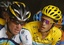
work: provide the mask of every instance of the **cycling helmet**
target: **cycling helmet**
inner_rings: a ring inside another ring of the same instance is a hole
[[[5,8],[6,11],[7,9],[7,7],[13,3],[8,1],[7,1],[4,1],[0,2],[0,7]]]
[[[7,1],[4,1],[0,2],[0,28],[1,30],[4,26],[6,22],[3,16],[4,16],[4,12],[6,11],[8,6],[11,5],[11,2]]]
[[[7,11],[9,15],[10,18],[14,18],[20,21],[25,21],[30,18],[31,14],[31,13],[26,7],[24,3],[20,2],[13,2],[13,4],[8,7]]]
[[[42,12],[40,11],[39,11],[33,16],[33,20],[36,21],[41,21]]]
[[[4,2],[0,2],[0,6],[3,7],[7,7],[12,4],[11,2],[7,1],[2,1]]]
[[[47,5],[49,6],[44,7],[42,11],[43,14],[57,21],[62,18],[62,15],[60,9],[58,7],[51,5]]]

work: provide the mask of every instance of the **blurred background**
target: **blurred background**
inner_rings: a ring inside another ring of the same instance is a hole
[[[45,6],[50,5],[48,4],[54,5],[59,7],[62,12],[63,15],[64,13],[64,0],[0,0],[0,2],[3,1],[11,1],[9,2],[15,1],[19,1],[23,2],[27,5],[29,9],[32,13],[32,15],[30,19],[31,22],[33,18],[32,16],[35,14],[37,13],[35,12],[37,12]]]

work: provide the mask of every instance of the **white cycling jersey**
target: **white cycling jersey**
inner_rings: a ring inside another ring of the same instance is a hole
[[[11,38],[13,39],[8,39],[8,35],[7,37],[6,31],[7,31],[5,27],[3,27],[0,31],[0,45],[7,45],[5,44],[10,45],[16,45],[20,44],[19,35],[19,34],[13,37]]]
[[[22,29],[20,32],[20,39],[23,45],[32,45],[32,37],[30,33],[27,29]]]
[[[5,27],[3,27],[0,31],[0,44],[5,45],[3,44],[7,45],[3,42],[9,43],[9,45],[16,45],[22,43],[22,45],[32,45],[32,38],[29,31],[24,29],[21,29],[20,33],[13,37],[11,38],[13,39],[8,39],[8,37],[6,33],[6,31],[7,31]]]

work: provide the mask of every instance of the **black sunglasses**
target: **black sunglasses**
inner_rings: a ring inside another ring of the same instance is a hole
[[[19,20],[12,18],[14,19],[10,19],[12,22],[18,25],[19,24],[24,25],[25,23],[25,21],[17,21]]]

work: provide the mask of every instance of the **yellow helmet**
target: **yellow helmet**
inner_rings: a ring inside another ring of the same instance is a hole
[[[47,5],[49,6],[44,7],[42,11],[43,14],[53,19],[58,21],[59,20],[63,17],[62,16],[60,9],[58,7],[51,5]]]

